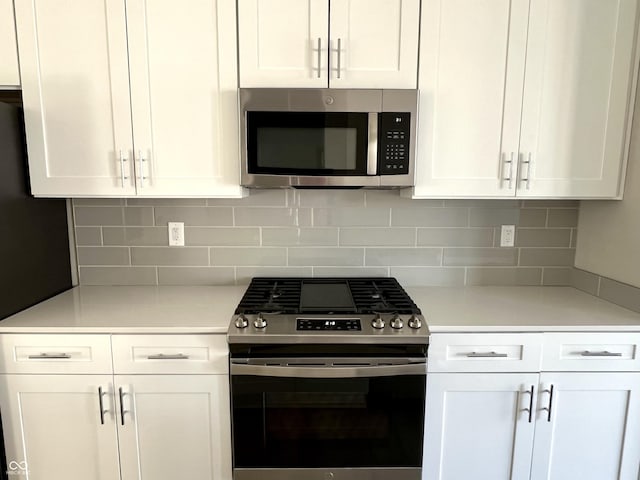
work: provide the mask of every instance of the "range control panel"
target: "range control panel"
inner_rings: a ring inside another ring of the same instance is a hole
[[[379,114],[379,132],[378,173],[382,175],[390,175],[407,174],[409,166],[410,124],[411,117],[410,113],[403,112],[403,113],[383,112]]]
[[[306,330],[313,330],[320,331],[333,330],[338,331],[342,330],[355,331],[361,331],[361,326],[360,319],[321,319],[301,318],[297,318],[297,331]]]

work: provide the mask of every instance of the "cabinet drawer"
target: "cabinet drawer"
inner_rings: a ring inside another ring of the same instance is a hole
[[[549,333],[544,335],[542,369],[544,371],[640,371],[640,360],[638,350],[640,346],[640,333]]]
[[[115,374],[228,374],[228,348],[226,336],[221,334],[203,335],[112,335],[114,370]]]
[[[540,367],[542,334],[433,334],[430,340],[428,365],[430,372],[538,372]]]
[[[0,337],[0,373],[13,374],[27,374],[31,373],[52,374],[74,374],[95,373],[112,374],[110,340],[110,335],[36,334],[5,334]]]

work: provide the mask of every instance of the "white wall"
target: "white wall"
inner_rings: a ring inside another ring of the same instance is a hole
[[[632,128],[631,145],[624,197],[624,201],[582,201],[580,207],[575,266],[579,268],[635,286],[640,288],[640,88],[636,101],[635,117]]]

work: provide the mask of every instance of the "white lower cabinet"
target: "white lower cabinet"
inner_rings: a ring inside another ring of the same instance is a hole
[[[537,415],[531,479],[536,480],[564,480],[573,478],[584,480],[637,480],[640,476],[640,373],[542,373]]]
[[[31,480],[116,480],[120,478],[117,437],[113,396],[113,377],[109,375],[1,375],[0,404],[2,415],[8,474],[12,478],[27,478]],[[103,394],[104,423],[101,423],[99,391],[101,387]]]
[[[625,360],[626,345],[637,341],[635,334],[601,333],[597,335],[579,332],[570,334],[542,333],[542,350],[537,351],[539,366],[553,368],[572,366],[576,371],[550,372],[532,370],[535,359],[528,361],[529,372],[518,372],[519,364],[503,362],[503,372],[494,371],[482,373],[476,364],[467,363],[465,367],[446,358],[456,358],[458,343],[474,351],[486,350],[486,344],[492,344],[492,360],[499,363],[502,346],[494,334],[480,334],[432,335],[429,363],[438,371],[428,373],[423,480],[460,480],[472,478],[491,480],[568,480],[640,480],[640,371],[615,371],[615,368],[628,368],[635,355]],[[531,334],[511,335],[508,343],[528,346],[532,343]]]
[[[0,404],[9,476],[22,475],[31,480],[231,480],[231,445],[228,364],[219,360],[229,352],[223,335],[0,335]],[[85,374],[72,373],[80,368],[77,363],[84,363]],[[131,354],[138,364],[130,364]],[[111,343],[122,348],[111,348]]]
[[[532,402],[532,387],[538,383],[539,374],[479,374],[438,373],[428,375],[427,388],[425,439],[423,480],[467,480],[473,478],[490,480],[528,480],[534,439],[534,423],[529,421],[529,409]]]
[[[181,478],[193,480],[227,480],[231,479],[230,464],[230,436],[225,433],[229,431],[228,377],[224,375],[115,375],[119,401],[118,427],[122,480],[173,480]]]

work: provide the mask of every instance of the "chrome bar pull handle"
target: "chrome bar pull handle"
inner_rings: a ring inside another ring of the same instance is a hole
[[[31,355],[28,356],[28,359],[71,359],[73,355],[66,353],[48,353],[44,352],[39,354]]]
[[[588,350],[580,353],[581,356],[586,357],[622,357],[623,354],[620,352],[610,352],[606,350],[604,351],[597,351],[593,352]]]
[[[530,186],[532,170],[532,154],[533,153],[529,152],[526,161],[524,158],[520,161],[522,166],[527,165],[527,173],[526,177],[522,176],[521,176],[520,182],[525,182],[526,186],[526,189],[529,190]]]
[[[530,389],[522,391],[521,390],[521,394],[525,395],[529,395],[529,407],[527,408],[521,410],[528,413],[528,423],[532,423],[533,419],[533,405],[534,389],[534,385],[531,385]]]
[[[543,407],[539,410],[543,411],[547,411],[547,422],[551,422],[552,412],[553,397],[554,391],[554,387],[552,383],[548,388],[544,388],[541,392],[542,393],[548,393],[549,395],[549,400],[548,405],[547,407]]]
[[[510,152],[509,160],[505,159],[503,163],[509,166],[509,173],[507,177],[503,176],[502,181],[508,181],[509,189],[513,189],[513,168],[515,152]]]
[[[474,352],[476,351],[469,353],[466,354],[466,357],[471,358],[507,358],[509,354],[503,353],[498,353],[494,351],[488,352]]]
[[[342,43],[341,38],[338,38],[337,43],[337,55],[338,53],[337,60],[337,78],[340,79],[341,77],[341,57]]]
[[[152,360],[187,360],[190,358],[189,355],[181,354],[183,353],[171,354],[167,354],[159,353],[161,354],[157,354],[149,355],[148,354],[147,359]]]
[[[127,158],[126,158],[123,150],[119,150],[119,158],[121,174],[121,184],[122,188],[125,188],[125,181],[129,178],[126,174],[125,167],[125,163],[127,162]]]
[[[123,388],[119,386],[119,391],[120,409],[120,413],[121,425],[125,426],[125,420],[124,399],[124,395]]]
[[[139,184],[140,188],[144,188],[144,182],[148,177],[144,175],[144,164],[146,163],[146,159],[144,157],[142,150],[138,150],[139,172]]]
[[[100,416],[100,421],[101,425],[105,424],[104,418],[104,414],[108,411],[104,409],[103,401],[103,397],[104,393],[102,387],[100,387],[102,386],[98,387],[99,404]]]
[[[318,37],[317,42],[317,78],[321,78],[321,67],[322,69],[321,62],[321,52],[322,44],[321,39],[322,38]]]

